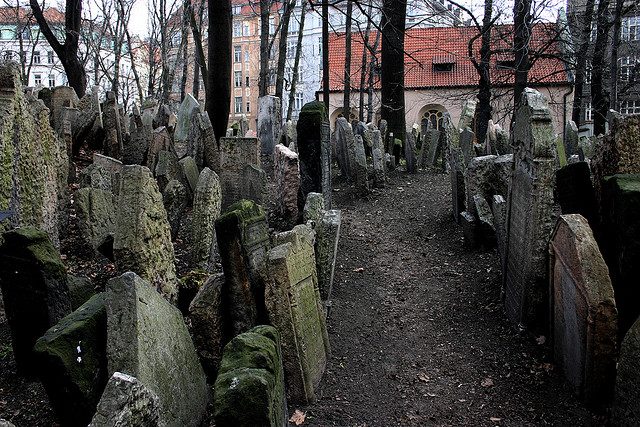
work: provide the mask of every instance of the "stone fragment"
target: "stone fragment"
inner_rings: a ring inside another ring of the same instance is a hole
[[[613,289],[606,265],[586,219],[578,214],[560,215],[550,240],[550,289],[552,293],[550,301],[551,336],[555,360],[561,367],[566,377],[576,393],[588,406],[597,407],[611,403],[614,388],[616,365],[617,313]]]
[[[184,175],[186,180],[188,184],[188,189],[191,194],[195,193],[196,188],[198,181],[200,173],[196,163],[191,157],[187,156],[179,160],[180,165],[182,166]]]
[[[113,194],[108,191],[86,187],[76,191],[74,195],[74,205],[78,221],[78,225],[81,238],[87,248],[94,252],[103,244],[107,236],[115,233],[117,214]]]
[[[162,194],[163,205],[167,214],[167,218],[170,226],[172,242],[176,240],[178,233],[183,212],[188,203],[188,195],[187,190],[183,184],[176,179],[172,179],[166,186]]]
[[[343,176],[350,180],[355,178],[354,164],[355,160],[355,136],[351,124],[343,117],[339,117],[336,121],[335,127],[336,129],[334,133],[336,141],[336,152],[337,160]]]
[[[117,194],[119,191],[119,181],[120,173],[114,174],[99,164],[93,163],[82,170],[79,174],[79,187],[83,188],[87,187],[106,191],[112,194]]]
[[[220,171],[220,159],[215,136],[212,125],[207,112],[200,112],[200,107],[193,108],[189,132],[187,138],[187,150],[186,154],[194,159],[199,169],[205,166],[207,166],[218,174]]]
[[[101,293],[93,297],[75,311],[62,319],[38,339],[34,347],[34,358],[37,364],[38,374],[45,388],[54,412],[63,425],[74,426],[85,426],[91,421],[107,381],[106,334],[106,325],[105,294]]]
[[[201,173],[194,197],[193,208],[192,241],[191,259],[190,262],[191,267],[200,269],[211,272],[214,271],[218,255],[215,225],[215,221],[220,215],[222,198],[220,180],[215,172],[208,168],[204,168]]]
[[[314,193],[312,192],[307,195],[307,200],[304,208],[303,215],[303,223],[307,223],[310,219],[315,224],[319,224],[324,215],[325,211],[324,200],[320,193]]]
[[[187,93],[178,110],[178,118],[174,135],[175,141],[182,141],[186,139],[189,134],[191,117],[194,109],[200,110],[200,105],[196,99],[190,94]]]
[[[578,129],[576,123],[570,120],[566,124],[565,128],[564,141],[564,146],[567,159],[568,158],[573,155],[578,154],[578,144],[579,136]]]
[[[506,201],[502,195],[494,195],[492,201],[491,207],[493,216],[494,226],[496,234],[496,242],[501,261],[502,271],[504,271],[505,260],[506,242],[507,235],[506,230],[506,213],[507,205]]]
[[[171,230],[168,222],[161,195],[149,169],[138,165],[130,165],[123,168],[122,185],[119,198],[116,230],[114,244],[114,253],[116,265],[120,271],[131,271],[148,281],[168,300],[175,303],[177,295],[177,281],[174,262],[174,250],[171,241]]]
[[[106,289],[108,372],[112,375],[118,371],[135,377],[158,397],[160,410],[158,422],[166,425],[199,426],[208,405],[208,389],[206,383],[206,378],[180,311],[165,300],[146,282],[134,273],[130,272],[108,281]]]
[[[284,368],[287,381],[288,394],[293,401],[307,404],[315,400],[315,391],[323,374],[330,349],[325,320],[318,287],[313,239],[305,237],[311,233],[311,229],[296,234],[295,240],[276,247],[269,251],[267,265],[267,285],[265,296],[270,321],[280,332],[282,341]],[[295,227],[304,229],[309,227],[303,225]]]
[[[300,177],[298,155],[283,145],[279,144],[275,146],[274,177],[276,188],[276,198],[278,205],[278,213],[284,218],[291,221],[296,221],[298,216],[297,199],[297,195],[300,182]]]
[[[175,179],[180,182],[185,187],[187,183],[182,166],[179,162],[177,155],[175,153],[168,151],[160,151],[158,154],[158,159],[154,173],[160,192],[164,192],[165,188],[170,181]]]
[[[261,325],[237,336],[225,346],[224,357],[218,378],[215,384],[214,405],[216,426],[288,426],[288,414],[284,388],[284,378],[282,366],[282,355],[278,331],[271,326]]]
[[[465,249],[470,250],[476,249],[479,245],[477,221],[476,217],[472,213],[468,211],[464,211],[460,213],[460,225],[462,226],[463,236],[463,241]]]
[[[457,129],[459,132],[463,132],[467,127],[472,128],[475,117],[476,107],[477,103],[473,100],[467,100],[462,110]]]
[[[341,222],[341,210],[329,210],[324,212],[323,216],[316,227],[316,243],[315,248],[319,291],[321,299],[324,301],[331,299],[332,288],[334,276],[335,264],[340,234]]]
[[[46,331],[71,312],[71,305],[65,268],[49,237],[45,232],[34,227],[28,226],[6,232],[2,236],[4,242],[0,246],[0,282],[6,316],[11,332],[13,352],[19,373],[33,375],[35,366],[32,351],[35,342]]]
[[[151,134],[151,139],[147,150],[146,161],[146,165],[150,170],[155,171],[158,159],[158,154],[162,151],[167,151],[176,152],[166,127],[161,127],[153,130]]]
[[[244,188],[244,184],[242,179],[244,170],[248,165],[252,165],[258,168],[260,167],[260,155],[259,140],[256,138],[220,138],[220,145],[221,169],[220,177],[222,196],[222,208],[223,210],[239,200],[243,199]]]
[[[354,142],[355,155],[354,162],[352,163],[354,175],[355,175],[356,186],[362,194],[368,194],[369,190],[369,186],[365,150],[362,137],[356,134]]]
[[[471,129],[467,127],[460,132],[459,141],[459,145],[462,150],[464,157],[464,164],[469,165],[472,159],[476,157],[476,153],[474,145],[475,135]]]
[[[496,247],[496,232],[494,225],[493,214],[489,205],[485,198],[479,195],[475,195],[473,198],[473,204],[478,220],[478,232],[479,244],[484,250]]]
[[[68,282],[67,280],[69,291],[71,304],[71,308],[74,312],[76,310],[93,296],[97,293],[96,292],[92,283],[89,279],[68,274]]]
[[[257,126],[258,138],[261,142],[261,154],[272,155],[276,144],[282,123],[282,107],[280,98],[268,95],[258,98],[258,111]]]
[[[386,163],[384,157],[384,148],[381,134],[379,130],[374,130],[372,133],[372,154],[374,169],[374,185],[380,187],[384,186],[386,179]]]
[[[617,373],[611,421],[612,425],[623,426],[632,426],[637,424],[640,419],[640,389],[637,387],[640,382],[640,370],[637,369],[640,364],[640,318],[634,322],[634,323],[625,335],[620,347],[620,355],[617,367]]]

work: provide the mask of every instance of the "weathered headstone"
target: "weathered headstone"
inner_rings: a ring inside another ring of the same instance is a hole
[[[473,207],[478,219],[477,225],[478,229],[477,235],[479,240],[479,244],[484,250],[496,247],[496,231],[494,225],[493,214],[488,202],[482,195],[473,195]]]
[[[506,211],[507,205],[506,201],[502,195],[497,194],[493,196],[491,206],[493,217],[494,227],[496,234],[496,240],[498,251],[500,256],[502,271],[504,271],[504,267],[506,246]]]
[[[278,144],[275,148],[274,171],[274,177],[276,188],[276,198],[278,205],[278,213],[284,218],[291,221],[296,221],[298,216],[297,199],[297,195],[300,182],[300,177],[298,155],[283,145]]]
[[[329,210],[324,212],[322,219],[316,226],[316,243],[315,248],[317,269],[318,281],[320,296],[323,301],[331,299],[331,297],[334,274],[341,224],[341,210]]]
[[[187,150],[186,154],[194,159],[199,168],[207,166],[218,174],[220,169],[220,159],[215,136],[212,125],[207,112],[200,112],[200,107],[194,107],[192,114],[189,130],[187,137]]]
[[[425,168],[426,166],[427,152],[429,151],[429,147],[431,142],[431,136],[433,132],[433,126],[431,121],[427,121],[426,126],[423,126],[422,139],[422,145],[418,156],[417,163],[417,168]]]
[[[258,133],[258,137],[261,142],[261,154],[272,155],[274,150],[280,130],[282,121],[282,112],[281,99],[277,97],[276,96],[263,96],[258,99],[258,121],[257,125]]]
[[[352,128],[347,119],[343,117],[339,117],[336,121],[335,125],[336,129],[334,133],[335,137],[336,151],[337,160],[343,176],[349,180],[353,179],[354,172],[355,150],[355,137]]]
[[[237,336],[225,346],[224,357],[218,378],[215,384],[214,404],[216,425],[221,427],[244,426],[254,425],[259,426],[288,427],[288,414],[284,388],[284,379],[279,335],[277,330],[271,326],[261,325]]]
[[[162,194],[163,202],[167,216],[171,231],[171,237],[173,242],[176,238],[178,233],[183,212],[188,203],[188,192],[184,185],[179,181],[173,178],[166,186]]]
[[[464,155],[464,164],[469,165],[471,161],[476,155],[474,144],[475,135],[473,131],[468,127],[460,132],[459,141],[460,148],[461,148]]]
[[[460,224],[462,228],[463,234],[463,242],[465,249],[469,250],[473,250],[478,248],[479,244],[478,233],[478,226],[476,217],[470,212],[465,210],[461,212],[459,218]]]
[[[573,155],[578,154],[578,142],[579,136],[578,129],[575,122],[569,120],[566,124],[565,128],[564,143],[565,152],[567,158]]]
[[[499,127],[499,125],[496,125],[496,131],[497,145],[496,150],[499,155],[503,155],[507,154],[512,150],[509,146],[509,136],[507,132]]]
[[[76,191],[74,197],[74,205],[78,221],[81,238],[85,245],[92,251],[96,251],[104,242],[107,236],[115,234],[117,213],[113,194],[109,191],[86,187]]]
[[[465,207],[472,207],[465,202],[466,189],[465,191],[465,167],[462,149],[459,147],[451,147],[449,151],[449,171],[452,193],[452,208],[454,220],[459,224],[460,218],[460,213],[465,210]]]
[[[365,149],[362,137],[360,135],[356,135],[354,139],[354,144],[355,154],[352,171],[353,171],[355,176],[356,186],[362,194],[367,194],[369,191],[369,186],[367,168]]]
[[[459,132],[463,132],[467,127],[471,128],[473,124],[473,121],[475,117],[476,105],[476,101],[472,100],[467,100],[462,110],[457,129]]]
[[[429,145],[428,150],[426,161],[426,166],[434,166],[438,158],[442,151],[442,146],[443,138],[445,134],[453,131],[453,128],[444,128],[439,131],[434,130],[432,134],[431,140]]]
[[[182,166],[184,175],[186,180],[188,184],[188,189],[192,195],[195,191],[199,177],[199,170],[196,163],[191,157],[187,156],[179,160],[180,165]]]
[[[99,164],[93,163],[82,170],[78,175],[79,187],[82,188],[92,188],[106,191],[115,195],[119,192],[119,187],[120,171],[118,174],[114,174]]]
[[[169,133],[165,127],[159,127],[161,128],[154,129],[151,135],[151,140],[148,147],[146,158],[147,162],[146,165],[149,169],[154,171],[157,164],[158,156],[159,152],[164,151],[168,151],[175,152]]]
[[[104,152],[105,155],[115,158],[119,158],[121,155],[123,144],[123,135],[122,124],[120,120],[120,116],[118,110],[118,106],[114,92],[108,90],[103,107],[103,127],[105,131]]]
[[[554,352],[554,358],[560,366],[576,394],[590,406],[601,406],[611,402],[614,388],[616,365],[617,314],[613,289],[606,265],[586,219],[578,214],[561,215],[550,239],[550,301],[551,335]]]
[[[324,200],[321,194],[312,192],[307,195],[307,200],[303,212],[303,224],[310,220],[314,222],[314,224],[319,224],[325,212]]]
[[[546,98],[537,91],[527,88],[523,93],[520,105],[515,115],[513,130],[513,138],[516,149],[509,201],[507,226],[508,234],[506,258],[506,270],[503,274],[505,286],[505,306],[509,319],[523,329],[534,326],[541,327],[547,323],[546,311],[548,286],[546,278],[548,266],[548,244],[553,225],[553,191],[555,176],[555,164],[556,136]]]
[[[620,355],[617,367],[617,376],[615,386],[614,399],[612,407],[612,425],[625,426],[632,426],[637,424],[640,417],[640,389],[637,387],[640,382],[640,371],[637,366],[640,366],[640,318],[634,322],[634,323],[625,335],[620,347]]]
[[[152,129],[150,125],[145,125],[140,122],[139,126],[135,121],[135,116],[132,116],[132,123],[130,134],[128,139],[124,139],[123,143],[122,158],[122,162],[125,164],[132,164],[145,165],[147,153],[151,139]]]
[[[301,215],[306,201],[306,195],[310,192],[317,192],[323,194],[326,209],[331,209],[331,172],[329,135],[330,131],[327,113],[324,103],[316,101],[306,104],[301,110],[297,124],[298,138],[298,148],[301,182],[298,194],[298,214]]]
[[[269,240],[267,219],[261,206],[257,205],[252,201],[242,200],[230,206],[222,216],[215,221],[216,234],[225,278],[222,299],[225,321],[227,329],[226,336],[232,336],[246,331],[256,325],[266,321],[266,313],[264,305],[264,283],[262,275],[266,254],[269,247]]]
[[[220,145],[221,169],[220,177],[222,192],[222,208],[223,210],[237,201],[243,199],[243,188],[242,175],[245,168],[250,165],[260,168],[260,153],[259,140],[256,138],[232,138],[220,138]]]
[[[466,199],[464,204],[470,212],[474,212],[474,205],[473,196],[479,195],[486,199],[490,199],[493,194],[502,194],[494,189],[497,180],[496,175],[495,162],[498,156],[490,155],[486,156],[474,157],[468,165],[465,171],[465,183],[463,187],[466,193]]]
[[[34,357],[40,378],[56,415],[63,425],[76,426],[86,426],[91,420],[108,379],[107,372],[106,341],[107,325],[105,305],[105,294],[96,295],[75,311],[62,319],[39,338],[34,347]]]
[[[193,204],[192,245],[190,266],[210,272],[215,269],[215,264],[218,257],[215,225],[215,220],[219,217],[221,210],[221,198],[222,200],[220,180],[215,172],[206,167],[201,173],[195,193]]]
[[[160,192],[164,192],[166,185],[172,180],[178,180],[182,185],[187,185],[187,183],[182,166],[179,162],[177,155],[173,152],[167,151],[160,151],[158,154],[158,159],[154,173]]]
[[[189,93],[187,93],[178,110],[178,118],[174,135],[175,141],[181,141],[186,140],[189,133],[191,118],[193,114],[193,110],[197,108],[199,113],[200,105],[196,99]]]
[[[160,402],[159,422],[169,425],[199,426],[208,405],[208,389],[206,383],[206,378],[180,311],[165,300],[146,282],[134,273],[129,272],[109,281],[106,288],[107,340],[108,371],[112,376],[116,371],[134,376],[143,384],[156,394]]]
[[[155,181],[147,168],[137,165],[123,166],[122,183],[118,204],[118,212],[116,230],[113,250],[117,267],[121,271],[132,271],[149,282],[166,298],[171,302],[175,302],[177,295],[177,281],[174,262],[174,250],[171,241],[171,232],[161,195]]]
[[[373,143],[372,154],[374,170],[374,185],[378,187],[384,186],[386,181],[386,165],[383,148],[383,143],[381,135],[379,130],[374,130],[372,133],[372,139]]]
[[[71,305],[71,309],[75,311],[92,297],[96,294],[96,292],[92,283],[89,279],[68,274],[67,276],[68,280],[67,281],[70,297]]]
[[[276,247],[269,251],[267,265],[267,286],[265,294],[270,322],[277,328],[281,335],[283,351],[284,369],[288,382],[287,386],[292,400],[305,403],[309,403],[315,400],[315,390],[323,374],[330,348],[318,286],[314,251],[312,233],[301,231],[293,243],[289,242]],[[295,228],[309,228],[302,225]]]
[[[35,366],[32,350],[36,341],[44,332],[71,312],[71,306],[65,267],[46,233],[34,227],[27,226],[2,234],[3,242],[0,246],[0,282],[7,320],[11,331],[13,352],[19,372],[33,375]]]
[[[268,196],[267,191],[267,175],[265,171],[255,165],[249,164],[242,168],[240,192],[239,199],[251,200],[261,205],[266,205]]]
[[[415,173],[417,170],[417,153],[415,137],[413,132],[406,132],[405,151],[405,155],[407,171],[409,173]]]

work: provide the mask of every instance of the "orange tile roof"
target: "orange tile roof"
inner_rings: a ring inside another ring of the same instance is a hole
[[[406,89],[461,87],[472,87],[477,85],[479,76],[469,58],[468,49],[469,41],[479,33],[475,27],[438,27],[407,30],[405,36],[405,85]],[[558,55],[558,49],[554,37],[558,37],[553,24],[539,24],[534,27],[530,45],[532,51],[545,47],[545,55],[536,57],[529,75],[530,84],[567,84],[567,75],[562,61],[552,55]],[[498,69],[498,61],[513,61],[513,53],[510,49],[512,42],[512,26],[499,26],[494,28],[492,49],[498,52],[491,57],[491,79],[493,84],[500,85],[513,84],[513,70]],[[330,35],[329,44],[329,57],[330,91],[342,91],[345,59],[345,38],[344,33]],[[351,85],[359,86],[364,42],[362,34],[352,33],[351,69]],[[433,64],[444,64],[454,62],[453,72],[436,72]],[[474,57],[479,58],[480,37],[474,41]],[[369,38],[369,44],[373,45],[376,35],[373,31]],[[375,76],[375,87],[380,88],[380,78]],[[380,58],[380,45],[376,57]],[[367,63],[371,58],[368,53]]]
[[[0,23],[14,25],[18,22],[22,24],[29,23],[35,24],[35,19],[30,8],[19,7],[16,14],[16,7],[4,7],[0,7]],[[45,18],[48,22],[57,24],[64,23],[65,18],[64,14],[57,10],[56,8],[51,7],[46,9],[43,11]]]

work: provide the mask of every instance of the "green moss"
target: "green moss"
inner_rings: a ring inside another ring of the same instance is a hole
[[[186,274],[180,279],[181,289],[186,289],[198,291],[211,274],[206,271],[198,269],[193,269]]]
[[[6,232],[3,235],[4,242],[0,249],[0,253],[6,254],[15,257],[20,257],[34,262],[48,274],[52,277],[66,277],[66,272],[65,267],[49,237],[45,232],[35,227],[28,226]]]
[[[262,369],[266,370],[272,374],[276,375],[279,368],[277,364],[279,360],[276,342],[265,336],[254,332],[250,331],[237,336],[225,346],[223,353],[223,358],[219,372],[222,373],[243,367]]]
[[[243,199],[229,206],[223,215],[216,219],[216,227],[233,227],[235,223],[243,226],[265,217],[264,209],[253,201]]]
[[[319,128],[321,123],[328,120],[328,116],[326,108],[324,103],[319,101],[314,101],[309,103],[305,104],[300,112],[299,117],[297,124],[297,129],[306,129],[314,126]]]

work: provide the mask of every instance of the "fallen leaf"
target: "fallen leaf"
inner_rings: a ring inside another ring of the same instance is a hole
[[[430,380],[430,378],[425,375],[421,373],[422,374],[418,374],[418,379],[425,382],[429,382]]]
[[[499,422],[503,420],[500,418],[490,417],[490,421],[495,422]]]
[[[364,268],[360,267],[362,268],[357,268],[352,271],[354,272],[363,272],[364,270]]]
[[[289,418],[289,422],[295,423],[295,425],[300,425],[305,422],[306,415],[307,414],[303,412],[297,409],[296,409],[294,413],[290,419]]]
[[[540,336],[536,338],[536,342],[540,345],[544,344],[546,341],[546,337],[543,335]]]
[[[482,387],[486,387],[493,386],[494,384],[493,380],[490,378],[484,378],[486,379],[482,380],[481,385]]]

